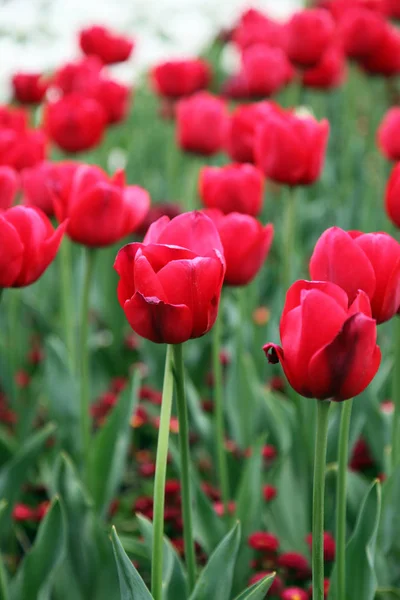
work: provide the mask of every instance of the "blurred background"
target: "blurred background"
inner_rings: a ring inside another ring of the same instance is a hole
[[[231,26],[244,9],[252,7],[268,11],[271,16],[278,19],[284,19],[303,4],[302,0],[219,0],[126,0],[0,0],[0,101],[10,97],[10,76],[18,70],[31,71],[51,70],[65,61],[76,57],[79,52],[75,33],[84,26],[105,23],[109,26],[132,35],[136,41],[136,47],[131,60],[112,69],[115,77],[129,83],[148,66],[162,59],[179,56],[189,56],[198,54],[221,28]],[[228,54],[224,60],[235,60]]]

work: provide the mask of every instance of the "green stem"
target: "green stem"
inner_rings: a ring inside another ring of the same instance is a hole
[[[20,296],[21,290],[11,289],[9,296],[9,316],[7,336],[8,336],[8,353],[9,359],[8,363],[10,372],[11,401],[13,409],[16,411],[18,420],[17,431],[20,427],[21,409],[20,391],[16,383],[16,378],[17,368],[19,364],[18,346],[20,342],[20,323],[19,318]]]
[[[172,357],[173,347],[168,345],[166,355],[160,419],[157,448],[155,479],[154,480],[154,494],[153,537],[151,571],[151,590],[154,600],[162,600],[163,545],[164,510],[165,496],[165,486],[167,466],[168,447],[173,391],[173,368]]]
[[[293,260],[294,251],[295,221],[296,216],[295,205],[295,189],[290,187],[285,195],[285,207],[283,239],[284,256],[283,259],[283,268],[282,272],[283,276],[283,288],[285,295],[292,282]]]
[[[84,469],[86,472],[89,451],[90,449],[90,434],[91,430],[90,409],[89,352],[88,337],[89,339],[89,325],[90,293],[91,284],[93,276],[95,260],[95,252],[91,249],[84,248],[85,267],[84,276],[82,298],[80,331],[81,337],[80,348],[81,354],[80,358],[81,362],[81,395],[80,402],[83,461]]]
[[[223,395],[223,376],[220,355],[222,315],[218,315],[213,330],[213,342],[212,346],[213,358],[214,391],[215,429],[218,471],[220,486],[224,508],[224,514],[227,519],[229,518],[229,512],[228,508],[229,502],[229,484],[227,458],[225,448],[224,414]]]
[[[182,499],[183,531],[185,555],[188,577],[189,595],[194,588],[196,577],[196,564],[195,551],[193,537],[192,514],[192,507],[190,487],[190,467],[189,438],[188,417],[186,400],[185,395],[183,353],[182,343],[173,346],[176,383],[176,391],[179,426],[179,441],[181,465],[181,491]]]
[[[324,522],[324,504],[325,482],[325,470],[327,443],[328,422],[330,403],[329,401],[317,401],[317,428],[315,448],[314,471],[313,504],[312,557],[312,578],[313,600],[324,600],[324,565],[323,544]]]
[[[348,448],[350,424],[352,407],[353,400],[346,400],[341,408],[341,415],[338,454],[338,468],[337,483],[336,506],[337,515],[336,518],[336,563],[337,597],[343,600],[346,596],[345,543],[346,545],[346,484],[347,476]]]
[[[74,371],[76,367],[75,345],[74,338],[74,328],[73,317],[74,313],[72,300],[71,253],[71,248],[69,240],[65,237],[60,247],[59,258],[61,265],[61,284],[60,291],[61,297],[62,315],[64,334],[64,339],[68,355],[68,360],[71,370]]]
[[[392,399],[394,403],[394,409],[392,433],[392,451],[391,458],[392,472],[400,461],[400,399],[400,317],[396,316],[394,320],[394,356],[392,380]]]

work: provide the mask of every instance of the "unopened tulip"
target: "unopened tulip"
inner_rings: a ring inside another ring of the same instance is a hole
[[[157,94],[164,97],[172,99],[190,95],[207,87],[211,76],[211,70],[207,62],[201,59],[188,59],[186,60],[172,60],[161,63],[155,66],[151,72],[151,82]]]
[[[296,281],[288,291],[280,323],[281,347],[271,343],[265,345],[264,350],[270,363],[280,362],[290,384],[299,395],[320,400],[331,399],[337,401],[342,401],[358,395],[369,385],[379,368],[381,356],[380,350],[376,343],[377,334],[376,321],[372,319],[367,295],[361,290],[350,307],[348,297],[342,288],[330,282]]]
[[[263,44],[258,44],[250,47],[243,52],[242,61],[243,65],[242,69],[244,81],[246,82],[247,89],[249,96],[262,97],[269,96],[277,92],[285,86],[294,77],[294,70],[286,55],[282,49],[278,48],[271,48]]]
[[[391,77],[400,74],[400,32],[394,27],[388,25],[385,30],[385,33],[379,45],[376,50],[361,61],[362,67],[368,72],[372,74],[381,75],[387,77]]]
[[[343,46],[344,51],[348,57],[356,59],[363,59],[376,52],[379,52],[379,47],[386,32],[387,24],[382,14],[360,7],[354,7],[345,12],[339,24],[338,34]]]
[[[170,221],[167,217],[162,217],[151,226],[143,244],[135,243],[127,245],[119,251],[114,266],[120,277],[118,288],[118,299],[133,330],[140,335],[154,342],[176,344],[201,336],[208,332],[214,324],[217,314],[225,268],[222,245],[216,228],[211,219],[199,212],[181,214]]]
[[[302,75],[302,84],[306,87],[321,89],[331,89],[339,86],[344,82],[346,75],[346,66],[344,54],[340,48],[332,46],[323,55],[319,63],[313,67],[305,70]]]
[[[302,67],[312,67],[319,63],[323,55],[334,40],[335,28],[335,24],[333,19],[329,12],[323,9],[316,8],[303,10],[294,14],[289,21],[287,25],[287,33],[288,37],[287,52],[289,59],[295,64]]]
[[[13,94],[15,99],[22,104],[38,104],[43,100],[48,86],[48,82],[46,82],[41,73],[16,73],[12,78]]]
[[[80,46],[83,52],[87,55],[93,55],[99,57],[104,64],[113,64],[126,61],[130,56],[134,46],[133,41],[121,35],[116,34],[105,27],[96,25],[81,30],[79,37]]]

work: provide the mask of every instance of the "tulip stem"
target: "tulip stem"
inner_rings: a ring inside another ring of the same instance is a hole
[[[228,520],[229,516],[229,484],[227,458],[225,448],[224,413],[223,390],[223,376],[220,355],[222,315],[218,315],[213,330],[213,342],[212,346],[213,356],[214,395],[215,425],[215,431],[217,451],[217,459],[219,480],[224,509],[224,515]]]
[[[81,322],[80,326],[81,342],[81,362],[80,366],[81,370],[81,401],[80,405],[81,415],[82,441],[83,463],[84,471],[86,471],[90,446],[91,419],[90,418],[90,387],[89,366],[90,362],[88,338],[89,338],[89,329],[90,289],[93,276],[95,260],[95,253],[92,249],[84,248],[84,253],[85,265],[83,286],[81,312]]]
[[[346,581],[345,558],[346,532],[346,488],[347,474],[349,434],[352,406],[353,401],[350,399],[343,403],[341,407],[341,415],[339,439],[338,454],[338,467],[337,482],[336,505],[336,567],[337,597],[341,599],[346,597]]]
[[[75,371],[76,365],[74,334],[73,311],[71,292],[72,288],[71,273],[71,249],[69,240],[65,237],[63,238],[60,248],[61,276],[61,286],[60,290],[61,294],[61,300],[64,335],[64,339],[68,355],[68,361],[71,371]]]
[[[193,536],[192,515],[192,507],[190,487],[190,466],[189,439],[188,416],[185,394],[183,352],[182,344],[173,345],[177,403],[179,426],[179,441],[181,465],[180,474],[181,480],[184,548],[188,577],[189,596],[194,587],[196,578],[196,562]]]
[[[285,195],[286,204],[285,209],[284,221],[283,225],[284,229],[283,234],[283,246],[284,250],[283,265],[283,289],[285,294],[292,282],[292,274],[295,230],[295,220],[296,216],[295,209],[295,188],[290,187]]]
[[[312,543],[312,578],[313,600],[324,600],[324,565],[323,544],[324,520],[325,469],[327,445],[328,419],[329,415],[330,401],[317,401],[317,427],[315,447],[314,470],[313,503],[313,520]]]
[[[152,555],[151,570],[151,590],[154,600],[162,600],[163,545],[164,512],[165,496],[165,486],[167,466],[168,448],[173,391],[173,368],[172,355],[173,349],[171,345],[168,345],[166,355],[161,410],[158,437],[155,475],[154,484],[154,502]]]
[[[392,382],[393,386],[392,391],[392,399],[394,403],[394,409],[392,431],[392,445],[391,460],[392,472],[400,462],[400,450],[399,445],[400,439],[400,317],[395,315],[394,332],[394,356]]]

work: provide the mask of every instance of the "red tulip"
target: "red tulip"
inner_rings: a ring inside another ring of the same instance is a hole
[[[0,212],[7,209],[11,207],[19,185],[19,180],[16,172],[11,168],[7,166],[0,166]]]
[[[230,213],[226,215],[216,209],[210,209],[205,211],[215,224],[221,239],[226,263],[226,269],[224,283],[232,286],[247,285],[255,278],[267,257],[273,240],[274,229],[272,223],[264,226],[251,216],[238,213]]]
[[[286,571],[288,571],[290,576],[295,579],[308,579],[311,574],[309,563],[307,559],[303,554],[296,552],[285,552],[278,557],[278,565]]]
[[[200,196],[204,204],[208,208],[218,208],[225,214],[232,212],[237,212],[247,214],[252,216],[256,216],[261,212],[263,200],[264,186],[264,181],[263,174],[257,168],[250,164],[233,164],[220,167],[203,167],[200,172],[199,181],[199,190]]]
[[[117,35],[106,28],[98,25],[95,25],[82,30],[79,35],[80,46],[83,52],[87,55],[93,55],[99,57],[104,64],[112,64],[126,61],[130,56],[134,46],[133,41],[121,35]]]
[[[329,562],[333,562],[335,558],[336,550],[336,545],[335,540],[332,535],[328,532],[324,532],[323,537],[324,561]],[[306,541],[311,551],[312,548],[312,541],[313,537],[311,533],[306,536]]]
[[[302,82],[303,86],[320,89],[329,89],[337,87],[343,84],[346,76],[346,63],[342,50],[337,47],[333,46],[326,51],[317,65],[304,71],[302,77]]]
[[[0,128],[0,165],[7,165],[18,171],[31,167],[43,161],[46,153],[46,138],[44,134],[41,130],[30,130],[20,131],[12,129],[4,129]]]
[[[101,75],[103,64],[101,60],[95,56],[87,56],[76,61],[67,63],[57,70],[53,77],[53,85],[65,94],[69,94],[75,92],[81,92],[86,94],[88,90],[92,90],[97,84]]]
[[[270,363],[280,362],[290,384],[300,395],[321,400],[328,399],[342,401],[360,394],[370,383],[378,370],[381,356],[379,348],[376,344],[376,322],[370,317],[370,308],[367,295],[361,289],[350,307],[347,294],[338,286],[329,282],[297,281],[288,290],[280,324],[280,332],[282,347],[269,343],[263,347]]]
[[[387,111],[379,127],[377,137],[378,144],[382,152],[387,159],[395,161],[400,160],[400,108],[394,107]]]
[[[153,88],[158,95],[169,98],[181,98],[179,97],[190,95],[207,87],[211,77],[211,69],[207,62],[201,59],[189,59],[185,60],[172,60],[160,63],[153,68],[150,75]]]
[[[16,73],[12,79],[14,98],[19,102],[25,104],[35,104],[40,103],[43,99],[47,90],[48,84],[44,79],[41,73]]]
[[[171,220],[164,216],[151,226],[143,244],[136,243],[127,245],[119,251],[114,266],[120,277],[118,288],[118,299],[133,330],[141,336],[158,343],[181,343],[191,338],[200,337],[210,330],[216,319],[225,268],[222,245],[216,229],[211,220],[202,213],[194,212],[180,215]]]
[[[272,20],[265,15],[254,9],[249,9],[243,13],[240,20],[233,33],[232,40],[239,48],[243,50],[255,44],[263,44],[270,47],[277,47],[285,49],[287,40],[286,29],[282,24]]]
[[[329,132],[329,124],[327,120],[317,122],[312,116],[300,117],[289,111],[271,111],[257,128],[255,143],[255,151],[256,163],[268,178],[280,183],[284,183],[291,186],[298,185],[307,185],[316,181],[322,172]]]
[[[29,118],[28,114],[26,110],[22,108],[18,108],[2,105],[4,106],[0,106],[0,130],[5,129],[11,129],[18,132],[24,132],[28,127],[28,122]]]
[[[245,50],[242,57],[243,67],[243,76],[246,83],[249,95],[259,97],[272,95],[288,84],[294,75],[294,70],[282,49],[278,48],[271,48],[262,44],[256,44]]]
[[[400,244],[386,233],[372,233],[362,234],[358,232],[346,232],[337,227],[332,227],[324,232],[317,243],[310,261],[310,274],[313,280],[329,281],[338,285],[347,293],[350,304],[354,301],[359,290],[363,290],[370,300],[372,315],[378,324],[391,319],[396,313],[400,305]]]
[[[92,96],[103,108],[105,112],[108,124],[114,124],[122,121],[126,118],[129,109],[130,91],[129,87],[110,79],[100,78],[97,83],[93,88],[92,93],[88,91],[88,95]]]
[[[393,223],[396,227],[400,228],[400,164],[397,164],[393,169],[388,182],[386,190],[385,206],[388,216]]]
[[[59,247],[67,223],[62,223],[55,231],[48,219],[40,210],[21,206],[15,206],[0,214],[0,288],[21,287],[34,283],[43,273],[54,259]]]
[[[394,76],[400,73],[400,32],[394,27],[388,25],[386,28],[385,33],[377,49],[360,62],[362,66],[368,73],[389,77]]]
[[[252,104],[238,106],[233,112],[230,118],[227,130],[227,138],[226,143],[227,147],[227,151],[232,160],[240,162],[255,162],[254,151],[254,146],[256,131],[257,127],[268,117],[271,112],[282,111],[278,106],[271,102],[264,101]]]
[[[101,247],[110,245],[133,233],[145,217],[150,205],[150,198],[148,192],[139,186],[131,185],[125,185],[125,177],[122,171],[116,172],[114,176],[110,178],[97,166],[85,166],[80,166],[75,170],[68,194],[63,189],[61,194],[54,188],[54,204],[56,217],[60,222],[68,217],[67,233],[70,238],[79,243],[90,247]]]
[[[400,5],[399,0],[385,0],[385,7],[387,15],[392,18],[396,19],[400,19]]]
[[[334,39],[335,29],[335,22],[327,10],[315,8],[317,9],[311,9],[303,10],[294,14],[287,24],[288,39],[287,52],[289,58],[293,63],[302,67],[312,67],[319,63],[323,55],[332,43]]]
[[[60,196],[68,197],[72,183],[73,176],[80,163],[69,161],[62,161],[58,163],[44,162],[32,168],[24,170],[21,174],[21,185],[23,193],[23,205],[34,207],[41,209],[48,216],[54,216],[54,210],[53,197],[55,193]]]
[[[177,140],[180,147],[186,151],[206,155],[211,155],[221,150],[225,141],[226,133],[228,122],[228,112],[224,101],[206,92],[199,92],[188,98],[180,100],[177,106]]]
[[[348,11],[355,9],[365,9],[380,14],[385,14],[385,0],[351,0],[349,3],[349,0],[323,0],[320,5],[329,10],[336,20],[340,20],[345,16]]]
[[[291,588],[287,588],[281,592],[280,599],[283,600],[309,600],[308,593],[304,590],[298,587],[289,587]]]
[[[253,549],[257,551],[264,552],[271,552],[275,553],[278,549],[280,544],[279,539],[274,535],[270,533],[266,532],[257,531],[250,535],[248,539],[248,545]]]
[[[338,33],[345,52],[350,58],[358,59],[362,59],[376,52],[379,52],[379,47],[386,33],[387,23],[381,14],[372,11],[365,8],[355,7],[347,10],[340,21]]]
[[[72,93],[54,102],[50,103],[45,107],[44,124],[47,132],[49,136],[59,147],[68,152],[77,152],[89,149],[97,146],[102,139],[106,124],[107,118],[106,114],[100,103],[93,99],[77,93]]]

